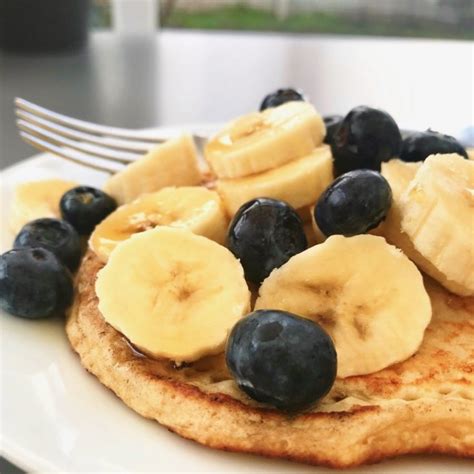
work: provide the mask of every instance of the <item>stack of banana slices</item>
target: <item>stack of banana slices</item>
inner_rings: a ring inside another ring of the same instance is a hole
[[[333,168],[330,147],[322,143],[326,133],[324,122],[321,117],[311,104],[298,101],[246,115],[230,123],[209,141],[205,150],[205,157],[217,179],[215,185],[229,216],[233,216],[242,204],[256,197],[266,197],[284,200],[297,210],[304,223],[308,223],[305,229],[311,243],[314,243],[311,221],[310,205],[314,204],[333,179]]]

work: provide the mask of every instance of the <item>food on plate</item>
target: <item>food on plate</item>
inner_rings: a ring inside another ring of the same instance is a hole
[[[39,205],[33,200],[33,218],[48,217],[28,224],[17,237],[16,248],[0,256],[0,307],[13,314],[32,319],[66,312],[66,333],[83,366],[141,415],[154,419],[178,434],[211,447],[344,468],[407,453],[438,453],[474,457],[473,425],[474,413],[474,341],[473,164],[450,139],[427,131],[428,142],[408,136],[409,158],[401,156],[402,138],[397,124],[385,111],[359,106],[343,118],[331,115],[323,119],[298,91],[280,90],[264,98],[263,110],[235,119],[209,140],[205,153],[212,170],[202,173],[192,138],[186,135],[162,144],[106,181],[104,190],[64,190],[53,198],[39,185],[37,195],[57,213],[61,199],[64,221],[37,214]],[[55,254],[73,270],[77,261],[77,234],[66,221],[83,234],[93,231],[75,279],[74,299],[71,275]],[[433,151],[461,152],[424,156]]]
[[[431,130],[421,132],[414,132],[405,137],[403,141],[400,153],[400,159],[407,162],[414,162],[423,161],[429,156],[435,154],[450,154],[455,153],[468,158],[466,151],[460,143],[454,137]]]
[[[43,179],[45,180],[31,181],[22,183],[16,186],[11,207],[9,219],[10,228],[15,234],[19,232],[22,227],[29,222],[36,219],[45,217],[60,218],[61,216],[59,206],[60,199],[63,194],[78,184],[74,181],[59,179]]]
[[[71,276],[67,269],[54,254],[45,248],[37,247],[30,247],[10,250],[0,256],[0,309],[19,317],[37,319],[61,314],[71,303],[73,295],[73,285]]]
[[[142,195],[133,202],[121,206],[102,221],[95,229],[90,238],[89,245],[98,256],[105,262],[114,248],[121,242],[135,234],[159,226],[169,226],[179,228],[186,228],[197,234],[205,236],[223,245],[227,234],[228,220],[219,196],[216,192],[202,187],[195,186],[193,187],[171,187],[163,188],[159,191]]]
[[[335,133],[331,144],[331,148],[334,159],[335,174],[339,175],[357,169],[369,169],[380,171],[381,163],[399,155],[402,141],[399,129],[393,118],[387,113],[381,110],[363,106],[359,106],[353,109],[346,115]]]
[[[246,279],[252,283],[259,284],[274,270],[286,262],[293,256],[307,248],[307,240],[304,232],[303,223],[293,208],[283,201],[266,198],[259,198],[244,204],[235,215],[229,227],[227,243],[229,248],[243,266]]]
[[[72,225],[65,221],[53,218],[41,218],[28,223],[23,227],[15,238],[13,245],[14,248],[20,248],[39,247],[50,251],[56,255],[62,263],[68,267],[71,271],[75,271],[79,265],[82,253],[80,237]]]
[[[61,197],[60,204],[60,209],[62,217],[74,227],[80,235],[87,235],[91,233],[98,224],[112,212],[116,209],[117,205],[114,199],[106,193],[96,188],[88,186],[78,186],[68,191]]]
[[[83,366],[97,377],[129,406],[143,416],[157,421],[175,433],[213,448],[250,453],[339,468],[356,466],[410,453],[438,453],[474,458],[474,444],[472,440],[473,400],[474,385],[472,343],[474,336],[473,316],[474,308],[471,300],[453,295],[429,279],[425,280],[425,286],[431,300],[433,315],[420,347],[414,356],[373,374],[336,379],[330,392],[313,409],[291,415],[249,398],[238,386],[226,367],[223,354],[201,359],[190,365],[177,368],[167,359],[151,359],[137,352],[122,335],[105,321],[99,309],[94,286],[97,272],[104,264],[89,250],[78,274],[77,295],[66,325],[68,337]],[[374,275],[369,287],[380,280]]]
[[[337,356],[332,339],[328,335],[319,325],[312,321],[285,311],[275,310],[258,310],[239,321],[233,328],[228,339],[226,354],[227,364],[239,387],[253,399],[287,411],[300,411],[312,406],[329,392],[335,382],[337,367]]]
[[[215,188],[222,198],[229,215],[233,216],[244,203],[254,198],[265,197],[283,200],[295,208],[299,208],[311,205],[316,201],[333,179],[333,170],[332,159],[329,147],[325,145],[317,148],[307,155],[273,169],[241,178],[225,179],[217,179]]]
[[[474,163],[457,154],[448,155],[433,155],[427,158],[418,170],[400,199],[401,221],[401,229],[408,237],[417,251],[438,271],[445,276],[446,280],[456,286],[455,291],[463,295],[474,296]]]
[[[421,344],[425,330],[431,320],[431,307],[429,298],[423,285],[422,276],[414,264],[400,251],[387,243],[383,238],[369,235],[361,235],[347,238],[337,235],[329,238],[324,242],[296,255],[274,272],[263,282],[255,305],[256,309],[272,308],[290,312],[314,320],[324,328],[333,339],[338,356],[338,377],[345,377],[372,373],[406,359],[415,353]]]
[[[118,330],[140,350],[155,357],[167,358],[174,362],[191,362],[203,357],[222,352],[230,329],[249,311],[250,293],[244,279],[243,268],[228,249],[206,238],[197,235],[186,229],[175,229],[163,226],[135,235],[118,246],[112,253],[105,267],[99,272],[96,287],[100,310],[104,318],[110,325]]]
[[[265,96],[260,106],[260,111],[273,107],[276,107],[283,104],[287,102],[296,101],[305,101],[305,98],[302,92],[291,88],[282,88],[275,91]]]
[[[210,138],[205,148],[205,157],[211,168],[218,178],[240,178],[272,169],[309,154],[318,146],[322,144],[325,134],[325,126],[321,117],[311,104],[301,101],[292,101],[279,106],[267,109],[262,112],[254,112],[240,117],[229,123],[220,131]]]
[[[320,197],[314,211],[314,217],[318,227],[327,236],[338,234],[348,236],[366,233],[370,230],[376,228],[386,216],[391,205],[392,195],[390,187],[386,179],[378,172],[363,169],[348,172],[338,177],[324,192]]]
[[[197,151],[191,136],[186,134],[158,145],[151,149],[145,156],[130,164],[107,180],[103,189],[116,200],[119,205],[131,202],[142,194],[153,192],[168,186],[190,186],[199,185],[203,178],[199,166]]]

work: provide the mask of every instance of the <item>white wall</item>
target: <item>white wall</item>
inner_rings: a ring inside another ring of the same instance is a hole
[[[323,114],[344,113],[354,106],[364,104],[387,109],[403,127],[425,128],[429,127],[453,133],[473,123],[474,42],[379,38],[208,33],[167,31],[162,33],[159,41],[157,106],[161,123],[175,124],[184,122],[224,120],[256,108],[264,95],[275,88],[283,86],[295,86],[303,89]]]

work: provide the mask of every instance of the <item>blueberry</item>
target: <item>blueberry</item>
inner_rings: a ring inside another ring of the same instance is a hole
[[[51,316],[62,312],[71,304],[73,295],[73,285],[71,276],[68,270],[52,252],[43,248],[29,248],[13,249],[0,256],[0,308],[5,311],[14,315],[31,319],[36,319]]]
[[[84,235],[90,234],[98,223],[99,223],[112,212],[116,209],[117,205],[114,199],[104,192],[96,188],[85,186],[79,186],[68,191],[63,195],[60,201],[60,208],[63,219],[67,221],[76,229],[79,234]]]
[[[333,142],[334,136],[340,125],[343,119],[342,115],[333,115],[329,116],[322,117],[326,127],[326,135],[323,143],[330,144]]]
[[[466,158],[468,157],[466,151],[458,141],[454,137],[436,132],[432,130],[428,130],[424,132],[415,132],[407,136],[403,141],[400,155],[400,159],[409,162],[424,161],[429,155],[439,153],[443,154],[450,153],[456,153]]]
[[[301,91],[296,90],[291,88],[285,88],[283,89],[279,89],[267,95],[263,100],[260,106],[260,111],[262,111],[269,108],[278,106],[290,101],[304,101],[305,98]]]
[[[353,109],[348,113],[335,133],[331,146],[335,170],[338,175],[357,169],[372,169],[380,172],[381,163],[399,155],[401,144],[401,136],[398,126],[392,117],[384,111],[362,106]]]
[[[332,339],[319,325],[312,321],[285,311],[273,310],[258,310],[239,321],[232,330],[227,343],[226,354],[227,366],[241,389],[254,399],[288,411],[295,411],[309,408],[329,392],[335,380],[337,369],[337,356]]]
[[[229,227],[227,243],[229,248],[241,262],[244,269],[247,280],[257,284],[261,283],[274,269],[280,267],[294,255],[306,249],[307,243],[301,219],[290,205],[283,201],[266,198],[258,198],[245,203],[236,213]]]
[[[14,243],[14,248],[39,247],[44,248],[52,252],[72,271],[76,270],[79,264],[81,256],[81,244],[79,235],[73,227],[67,221],[50,218],[41,218],[33,221],[25,225],[16,237]]]
[[[338,177],[325,191],[319,199],[314,211],[314,217],[321,231],[327,236],[338,234],[348,236],[365,233],[379,224],[385,217],[391,205],[392,195],[391,189],[387,181],[380,173],[370,170],[355,170]]]

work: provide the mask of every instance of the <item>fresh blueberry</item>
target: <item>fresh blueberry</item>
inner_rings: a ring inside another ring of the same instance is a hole
[[[262,111],[269,108],[278,106],[290,101],[304,101],[305,98],[302,92],[291,88],[283,88],[275,91],[267,95],[263,100],[260,106],[260,111]]]
[[[42,318],[61,313],[72,303],[73,285],[71,275],[67,269],[53,253],[46,249],[37,247],[38,248],[24,248],[11,250],[0,256],[0,308],[7,312],[20,317],[32,319]]]
[[[81,256],[81,244],[79,235],[73,227],[67,221],[51,218],[42,218],[33,221],[25,225],[16,237],[14,243],[14,248],[41,247],[53,252],[71,271],[75,271],[79,264]]]
[[[409,162],[423,161],[432,154],[439,154],[456,153],[466,158],[468,157],[466,151],[458,141],[454,137],[436,132],[432,130],[428,130],[424,132],[415,132],[407,136],[403,141],[400,156],[401,160]]]
[[[335,133],[331,146],[335,170],[338,175],[357,169],[372,169],[380,172],[381,163],[399,155],[402,140],[398,126],[392,117],[384,111],[363,106],[359,106],[351,110],[343,120]]]
[[[326,135],[323,143],[330,144],[333,142],[335,133],[339,127],[344,117],[340,115],[333,115],[329,116],[322,117],[326,127]]]
[[[114,199],[104,192],[98,189],[87,186],[79,186],[68,191],[63,195],[60,201],[60,206],[62,217],[72,225],[76,229],[79,234],[84,235],[90,234],[98,223],[99,223],[112,212],[116,209],[117,205]]]
[[[250,201],[240,207],[233,219],[228,230],[228,246],[235,256],[239,258],[244,269],[247,280],[259,284],[270,274],[272,270],[281,266],[293,256],[307,248],[307,242],[303,228],[303,223],[296,212],[290,205],[283,201],[267,198],[259,198]]]
[[[338,234],[349,236],[365,233],[374,228],[385,218],[391,205],[392,195],[391,189],[387,181],[380,173],[370,170],[355,170],[338,177],[325,191],[319,199],[314,211],[314,216],[320,230],[327,236]]]
[[[312,321],[285,311],[273,310],[257,310],[239,321],[232,330],[227,343],[226,354],[227,366],[241,389],[254,399],[274,406],[280,409],[294,412],[310,407],[329,392],[335,380],[337,369],[337,355],[332,339],[319,325]]]
[[[404,140],[409,136],[417,132],[416,130],[404,129],[400,129],[400,133],[401,133],[402,140]]]

